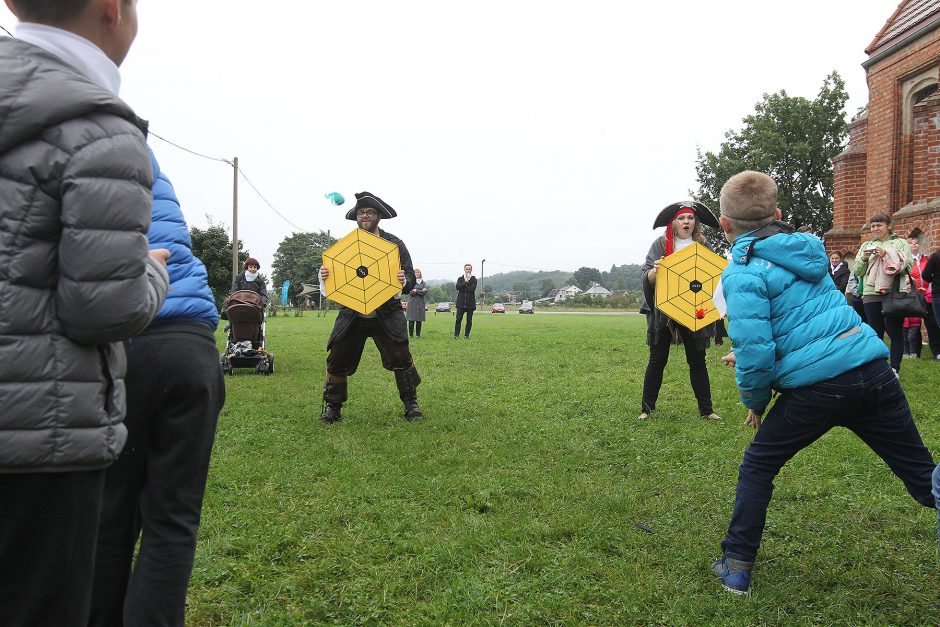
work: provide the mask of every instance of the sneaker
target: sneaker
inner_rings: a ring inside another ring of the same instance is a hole
[[[709,414],[701,417],[704,419],[718,421],[722,420],[721,416],[716,413],[713,412]]]
[[[638,417],[638,420],[647,420],[650,418],[650,414],[646,412],[642,412]]]
[[[749,596],[750,592],[751,570],[753,564],[746,562],[726,558],[722,558],[714,562],[711,567],[713,573],[721,582],[723,588],[727,591],[737,595],[744,595]]]
[[[940,464],[938,464],[933,473],[932,478],[932,493],[935,499],[935,504],[937,509],[938,523],[938,550],[940,550]]]

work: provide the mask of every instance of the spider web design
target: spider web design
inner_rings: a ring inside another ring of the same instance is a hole
[[[667,257],[661,262],[656,281],[656,305],[666,316],[695,332],[720,319],[720,314],[717,310],[712,299],[720,281],[722,271],[727,266],[727,261],[696,242],[674,254]],[[697,315],[701,310],[703,317]]]
[[[397,245],[361,229],[356,229],[323,252],[323,264],[331,271],[325,282],[329,298],[358,312],[367,315],[401,291],[401,284],[396,276],[400,270],[400,259]]]

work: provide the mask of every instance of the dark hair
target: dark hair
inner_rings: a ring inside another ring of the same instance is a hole
[[[78,18],[84,11],[91,0],[11,0],[11,3],[18,18],[24,21],[34,21],[39,23],[60,24]]]
[[[243,265],[243,269],[247,270],[250,265],[253,265],[260,269],[260,265],[256,258],[248,257]]]
[[[875,213],[869,218],[869,223],[874,222],[881,222],[890,225],[892,221],[891,217],[887,214],[883,213]]]

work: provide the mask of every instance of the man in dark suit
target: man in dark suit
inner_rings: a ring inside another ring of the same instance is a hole
[[[456,286],[457,293],[456,310],[456,318],[454,336],[455,340],[459,338],[463,317],[466,312],[467,320],[464,337],[469,339],[472,325],[472,320],[473,314],[476,308],[475,293],[477,282],[476,277],[472,275],[472,265],[468,263],[464,267],[464,273],[457,279]]]

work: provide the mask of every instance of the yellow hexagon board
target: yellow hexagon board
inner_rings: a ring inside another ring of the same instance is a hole
[[[326,250],[323,255],[323,265],[329,269],[329,275],[325,282],[326,294],[329,298],[358,312],[367,315],[401,291],[402,286],[397,277],[401,267],[398,246],[362,229],[355,229]]]
[[[728,262],[702,245],[694,243],[673,254],[666,257],[661,261],[656,278],[656,307],[666,315],[694,332],[716,321],[721,317],[712,299],[721,279],[721,274]]]

